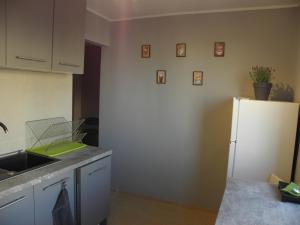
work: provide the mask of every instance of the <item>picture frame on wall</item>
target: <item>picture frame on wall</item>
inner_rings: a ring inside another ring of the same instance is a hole
[[[143,44],[141,47],[141,57],[144,58],[151,58],[151,45],[149,44]]]
[[[224,57],[225,55],[225,42],[215,42],[214,47],[214,56],[217,57]]]
[[[176,57],[186,57],[186,43],[177,43],[176,46]]]
[[[166,70],[157,70],[156,73],[156,83],[159,84],[166,84],[167,80],[166,79],[167,74]]]
[[[194,71],[193,74],[193,85],[198,86],[202,86],[203,84],[203,71]]]

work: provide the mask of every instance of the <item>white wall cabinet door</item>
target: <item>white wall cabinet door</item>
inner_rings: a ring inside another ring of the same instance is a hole
[[[53,0],[28,0],[24,1],[16,0],[9,0],[6,2],[7,20],[7,66],[13,68],[28,69],[46,71],[51,71],[52,45],[53,15]]]
[[[70,72],[78,74],[83,74],[84,64],[84,42],[85,24],[86,0],[55,0],[54,17],[54,21],[53,44],[53,58],[52,71],[59,72]]]
[[[5,61],[6,47],[5,48],[6,43],[5,18],[5,0],[0,0],[0,66],[4,66],[5,65]]]

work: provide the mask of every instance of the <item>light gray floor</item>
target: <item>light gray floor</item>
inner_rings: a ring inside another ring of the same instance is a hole
[[[215,223],[216,213],[203,210],[199,209],[191,209],[147,198],[137,197],[132,195],[121,193],[112,193],[111,197],[110,206],[110,215],[108,219],[108,225],[214,225]]]

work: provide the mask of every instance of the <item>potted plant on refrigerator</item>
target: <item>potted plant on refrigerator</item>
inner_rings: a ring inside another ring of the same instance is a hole
[[[252,80],[255,94],[255,98],[258,100],[268,100],[272,88],[272,84],[271,81],[273,77],[273,73],[276,71],[274,69],[270,67],[258,66],[254,66],[253,68],[252,66],[252,71],[249,73]]]

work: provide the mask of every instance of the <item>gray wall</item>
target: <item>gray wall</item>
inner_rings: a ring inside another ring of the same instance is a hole
[[[298,36],[297,41],[295,45],[297,52],[297,58],[296,56],[297,61],[296,66],[295,64],[296,78],[296,83],[295,96],[295,100],[298,102],[300,102],[300,7],[298,10],[297,27],[297,29],[298,33],[297,38]],[[300,183],[300,157],[299,155],[298,161],[296,175],[296,182]]]
[[[87,10],[86,15],[86,24],[85,39],[98,44],[108,46],[110,45],[110,23],[104,19],[97,15]]]
[[[297,52],[296,60],[297,62],[295,66],[297,80],[296,78],[296,87],[295,97],[298,102],[300,102],[300,8],[298,8],[298,16],[296,20],[297,21],[297,25],[296,29],[298,33],[297,38],[298,36],[297,41],[295,45],[295,48]]]
[[[149,19],[112,23],[111,46],[103,48],[103,62],[101,78],[100,121],[100,142],[102,147],[114,149],[112,168],[112,186],[118,190],[161,199],[191,206],[210,208],[216,208],[221,200],[225,184],[231,119],[232,96],[254,97],[248,73],[252,65],[267,65],[276,68],[277,81],[295,84],[295,76],[296,51],[295,53],[297,14],[296,9],[282,9],[257,11],[192,15]],[[226,53],[224,58],[214,58],[213,53],[213,41],[226,41]],[[204,87],[192,86],[192,74],[194,70],[204,70]],[[155,73],[156,69],[167,69],[167,85],[155,85]],[[179,42],[187,42],[187,58],[175,58],[175,44]],[[149,42],[152,46],[152,59],[140,59],[140,46]]]

